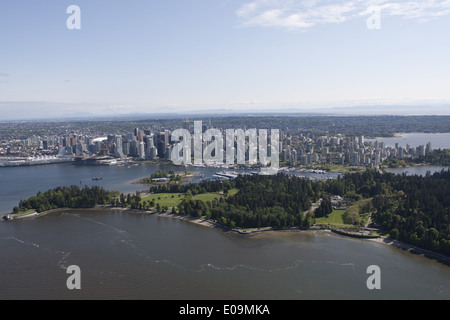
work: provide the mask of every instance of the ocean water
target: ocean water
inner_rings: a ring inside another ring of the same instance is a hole
[[[351,299],[450,299],[450,267],[422,256],[411,254],[400,249],[372,241],[342,237],[325,232],[272,232],[249,236],[233,234],[173,218],[116,211],[68,211],[26,221],[0,224],[0,252],[2,259],[0,266],[0,299],[159,299],[176,300],[247,299],[266,300]],[[366,272],[370,265],[379,265],[381,277],[381,290],[369,290],[366,283],[370,275]],[[69,290],[66,284],[68,277],[67,268],[73,264],[80,268],[81,290]]]
[[[232,234],[177,219],[139,213],[128,213],[113,211],[67,211],[25,221],[0,224],[0,299],[259,299],[303,300],[314,299],[450,299],[450,267],[433,260],[373,241],[347,238],[324,232],[274,232],[248,236]],[[0,169],[0,211],[8,211],[21,200],[41,191],[63,185],[101,185],[107,189],[131,192],[148,188],[133,182],[158,170],[175,169],[170,166],[143,165],[128,167],[78,167],[68,164],[59,164],[36,167],[4,168]],[[381,272],[381,290],[368,290],[366,283],[368,278],[367,269],[370,265],[379,265]],[[81,290],[68,290],[66,283],[68,278],[67,267],[77,264],[81,271]],[[191,168],[210,177],[216,172],[216,168]],[[103,177],[102,181],[93,181],[92,177]],[[202,179],[199,175],[195,181]]]
[[[421,145],[425,145],[430,142],[431,142],[433,149],[450,149],[450,133],[407,133],[399,135],[401,136],[386,138],[366,139],[367,142],[373,142],[377,141],[380,142],[384,142],[386,146],[395,147],[396,142],[400,146],[405,148],[408,143],[412,147],[418,147]]]

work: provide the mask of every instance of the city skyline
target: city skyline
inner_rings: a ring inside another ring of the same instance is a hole
[[[197,1],[133,2],[89,1],[80,0],[75,3],[65,1],[27,2],[19,4],[10,2],[0,4],[0,27],[4,50],[0,54],[0,109],[3,120],[13,120],[57,117],[198,112],[296,112],[350,114],[450,114],[449,71],[450,42],[448,33],[450,8],[450,1],[305,1],[271,0],[241,1],[235,0],[211,2]],[[66,25],[71,16],[66,9],[74,4],[80,7],[81,30],[70,30]],[[379,10],[379,28],[369,28],[369,22],[375,13]]]

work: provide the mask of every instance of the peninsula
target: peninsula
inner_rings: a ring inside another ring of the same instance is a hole
[[[62,208],[120,208],[124,210],[138,210],[149,213],[168,213],[210,222],[230,230],[236,230],[242,233],[260,232],[262,230],[305,230],[317,228],[336,230],[342,234],[363,236],[384,235],[395,240],[434,252],[450,256],[450,239],[448,222],[450,214],[450,170],[439,172],[426,177],[398,175],[368,169],[363,172],[351,173],[339,178],[322,181],[314,181],[286,174],[268,175],[239,175],[235,179],[207,181],[192,184],[152,185],[147,192],[138,192],[126,195],[117,191],[107,191],[98,186],[81,188],[76,186],[55,188],[20,202],[6,218],[14,220],[37,216],[50,210]]]

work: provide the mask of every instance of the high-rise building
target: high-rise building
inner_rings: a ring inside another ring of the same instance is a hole
[[[116,135],[115,137],[115,141],[114,154],[116,158],[124,158],[125,156],[123,150],[123,143],[122,136],[120,135]]]
[[[169,146],[167,146],[165,152],[165,158],[166,160],[170,160],[171,158],[171,147]]]
[[[280,156],[281,160],[282,161],[284,162],[288,160],[289,156],[288,150],[287,149],[283,149],[281,152]]]
[[[147,135],[149,136],[145,136],[145,142],[147,145],[147,149],[149,149],[153,147],[154,145],[154,137],[151,135]]]
[[[154,148],[154,145],[153,136],[147,135],[144,137],[145,147],[146,156],[148,159],[150,155],[150,151],[153,146]]]
[[[134,140],[130,141],[130,148],[129,155],[132,157],[138,157],[138,144],[137,140]]]
[[[312,143],[308,143],[306,146],[306,152],[309,153],[314,153],[314,145]]]
[[[425,156],[425,147],[424,145],[420,145],[418,148],[418,156]]]
[[[323,148],[324,146],[324,140],[323,138],[319,138],[317,142],[317,146],[320,148]]]
[[[426,146],[425,153],[428,154],[432,152],[432,146],[431,142],[428,142]]]
[[[137,140],[135,135],[132,133],[127,133],[127,141],[129,142],[133,140]]]
[[[139,142],[138,151],[138,157],[141,159],[145,159],[146,155],[145,150],[145,146],[144,142]]]
[[[152,160],[156,160],[158,155],[157,152],[157,148],[154,146],[149,149],[149,151],[148,158]]]
[[[310,155],[310,162],[314,163],[319,161],[319,155],[316,153],[314,153]]]
[[[63,141],[63,146],[71,146],[71,141],[70,137],[65,137]]]
[[[352,165],[354,166],[358,166],[359,164],[359,154],[357,152],[353,152],[352,157]]]
[[[78,143],[78,139],[76,135],[72,136],[70,138],[70,145],[73,146],[77,144]]]
[[[170,134],[169,130],[165,130],[163,131],[158,133],[156,137],[156,145],[158,152],[158,156],[161,158],[165,158],[166,148],[169,144],[169,134]]]
[[[296,148],[292,148],[291,153],[290,151],[289,163],[291,166],[295,166],[297,162],[297,159],[298,155],[296,150],[294,149]]]
[[[130,143],[128,142],[123,142],[122,145],[122,149],[123,153],[125,156],[129,156],[130,154]]]
[[[96,153],[99,153],[102,149],[102,141],[96,141],[95,143],[96,147],[95,150],[96,148]]]
[[[137,140],[140,142],[144,142],[144,137],[145,135],[143,130],[139,130],[137,137]]]
[[[80,144],[76,144],[74,147],[74,152],[76,156],[82,156],[83,154],[83,146]]]
[[[308,159],[307,155],[302,155],[300,158],[300,163],[301,165],[305,165],[308,164]]]

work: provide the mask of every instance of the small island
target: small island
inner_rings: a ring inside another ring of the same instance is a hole
[[[176,172],[172,170],[167,171],[159,170],[154,173],[149,177],[143,178],[134,182],[134,184],[153,185],[175,185],[173,184],[183,185],[191,182],[197,173],[184,171],[185,172]]]

